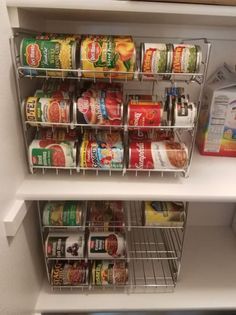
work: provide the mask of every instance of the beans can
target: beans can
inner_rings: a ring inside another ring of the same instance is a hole
[[[84,256],[84,246],[85,242],[83,233],[77,233],[79,232],[75,233],[71,233],[69,234],[61,233],[49,233],[49,234],[45,242],[45,256],[51,258],[83,258]]]
[[[174,107],[174,113],[172,123],[172,125],[178,126],[193,127],[196,115],[196,108],[194,103],[190,102],[187,101],[189,100],[180,99],[182,100],[176,100]]]
[[[123,113],[123,106],[122,95],[120,91],[104,90],[94,90],[90,89],[82,94],[82,95],[77,101],[77,122],[81,124],[86,124],[109,125],[121,125],[122,121]]]
[[[120,231],[124,226],[124,214],[123,205],[122,201],[91,201],[89,205],[89,221],[90,231],[115,231],[113,230]]]
[[[122,36],[90,35],[84,37],[81,42],[80,55],[81,70],[88,70],[91,72],[83,72],[83,76],[89,78],[104,78],[109,77],[121,79],[132,79],[134,75],[136,59],[136,51],[134,42],[131,36]],[[104,71],[113,71],[110,73],[104,73]],[[125,73],[115,73],[116,72],[123,72]]]
[[[88,272],[88,268],[86,263],[82,261],[79,261],[67,263],[62,261],[55,262],[52,266],[50,274],[51,278],[51,285],[56,286],[77,286],[82,285],[87,283]]]
[[[172,72],[177,73],[192,73],[199,72],[202,56],[201,49],[200,47],[196,45],[180,44],[174,44],[172,45],[173,51],[173,55]]]
[[[70,123],[71,119],[72,102],[69,100],[53,98],[40,98],[33,96],[35,97],[28,97],[24,102],[26,120],[33,122],[39,122],[60,123]]]
[[[187,148],[184,143],[172,142],[173,141],[151,142],[144,142],[138,141],[140,142],[130,142],[129,151],[129,168],[132,169],[175,169],[187,167],[186,166],[188,158],[188,152]]]
[[[126,262],[124,261],[118,260],[120,261],[95,261],[93,262],[92,271],[92,284],[96,286],[100,286],[119,285],[124,285],[127,283],[128,279],[128,270]]]
[[[128,125],[133,126],[141,127],[144,126],[160,126],[161,124],[163,110],[161,102],[139,101],[133,101],[131,100],[128,104]]]
[[[170,44],[158,43],[142,43],[141,46],[141,68],[143,73],[144,71],[145,76],[149,77],[153,77],[153,74],[171,72],[172,62],[172,51],[171,46]]]
[[[126,243],[123,235],[112,232],[91,232],[89,236],[88,243],[88,257],[91,258],[105,259],[110,258],[120,258],[125,257],[126,251]]]
[[[25,67],[37,68],[41,68],[62,69],[76,69],[77,43],[74,39],[70,41],[63,39],[52,39],[48,40],[40,39],[29,38],[25,38],[21,40],[20,51],[20,57],[21,65]],[[69,73],[65,72],[61,73],[57,71],[48,71],[48,75],[55,76],[65,76]],[[45,72],[42,71],[32,70],[24,70],[24,73],[27,74],[37,75]]]
[[[29,147],[29,162],[31,166],[42,166],[65,167],[76,167],[76,143],[72,141],[66,141],[42,140],[33,140]]]
[[[73,201],[51,201],[46,203],[43,210],[42,218],[42,222],[44,226],[81,226],[82,224],[82,208],[83,206],[81,202]]]
[[[40,128],[36,134],[36,139],[43,140],[47,140],[66,141],[75,141],[78,139],[79,135],[79,131],[76,129],[69,129],[68,131],[64,128],[57,128],[53,130],[52,128]]]

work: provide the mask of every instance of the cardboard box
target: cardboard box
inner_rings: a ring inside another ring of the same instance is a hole
[[[223,156],[236,157],[236,74],[231,72],[224,66],[219,69],[216,72],[209,80],[204,92],[202,109],[200,115],[198,132],[197,141],[200,153],[204,155],[219,156]]]

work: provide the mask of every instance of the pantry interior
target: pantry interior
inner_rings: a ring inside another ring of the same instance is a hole
[[[11,271],[11,277],[4,276],[2,291],[9,287],[8,280],[14,276],[15,284],[12,292],[16,297],[15,302],[10,301],[9,293],[4,293],[7,307],[14,309],[18,306],[23,315],[29,310],[37,312],[62,312],[127,310],[224,309],[235,309],[234,297],[236,292],[235,279],[235,238],[232,228],[235,206],[235,184],[236,166],[233,158],[217,158],[200,156],[196,148],[188,179],[169,175],[161,177],[160,174],[122,176],[118,174],[92,174],[78,175],[60,174],[29,174],[25,157],[19,112],[13,77],[8,39],[12,30],[6,25],[3,56],[6,63],[2,65],[12,82],[11,87],[7,87],[5,93],[13,93],[8,105],[3,107],[3,112],[10,116],[13,127],[9,135],[3,127],[3,134],[8,135],[11,148],[7,148],[10,157],[3,162],[13,169],[4,172],[6,181],[5,194],[8,198],[4,204],[3,219],[8,222],[8,232],[13,238],[7,243],[3,227],[1,236],[6,257],[2,270]],[[163,294],[151,293],[143,295],[111,292],[108,300],[106,294],[98,293],[86,294],[78,291],[52,292],[46,280],[39,234],[37,207],[37,200],[166,200],[190,202],[187,226],[180,277],[174,292]],[[190,38],[207,38],[212,44],[208,73],[210,76],[217,67],[225,62],[234,68],[235,64],[234,52],[236,48],[235,35],[235,8],[197,5],[187,5],[117,1],[101,1],[99,9],[95,3],[82,1],[78,5],[73,2],[49,4],[45,1],[37,2],[18,1],[8,0],[8,14],[5,7],[4,23],[11,26],[14,31],[40,31],[63,33],[132,35],[137,42],[150,40],[154,42],[174,42]],[[34,89],[35,79],[23,78],[21,84],[22,95],[28,96]],[[138,91],[141,86],[136,82],[131,88]],[[14,177],[16,183],[11,187],[10,182]],[[3,80],[4,87],[10,84]],[[20,270],[13,272],[17,265]],[[19,199],[24,201],[19,207]],[[194,88],[191,95],[196,95]],[[3,126],[7,125],[3,118]]]

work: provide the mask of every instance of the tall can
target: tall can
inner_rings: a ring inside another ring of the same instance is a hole
[[[200,46],[196,45],[182,44],[173,44],[172,47],[173,51],[173,55],[172,72],[175,73],[195,73],[200,71],[200,67],[202,58],[202,54]]]

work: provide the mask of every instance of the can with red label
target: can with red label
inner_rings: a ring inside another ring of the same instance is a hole
[[[88,268],[87,264],[83,261],[79,261],[73,262],[68,263],[63,261],[58,261],[53,264],[51,268],[50,277],[51,285],[56,286],[77,286],[82,285],[87,283],[88,273]]]
[[[64,167],[76,167],[76,143],[73,141],[65,141],[43,140],[33,140],[29,147],[29,162],[30,166],[43,166]]]
[[[188,152],[187,148],[184,143],[181,143],[169,141],[156,142],[146,141],[140,142],[131,142],[129,148],[129,168],[132,169],[175,169],[187,167],[186,166],[188,158]]]
[[[40,128],[36,134],[36,139],[43,140],[47,140],[66,141],[75,141],[78,139],[79,135],[79,131],[76,129],[69,129],[68,131],[64,128],[55,128],[53,131],[52,128]]]
[[[162,103],[160,102],[136,101],[131,100],[128,105],[128,125],[131,126],[135,126],[139,127],[146,126],[160,126],[161,124],[162,114],[163,112]]]
[[[121,234],[116,233],[112,232],[91,232],[89,236],[88,243],[88,257],[91,258],[103,259],[112,258],[120,258],[125,257],[126,251],[126,242],[124,236]]]
[[[135,130],[129,131],[129,140],[134,141],[159,141],[170,140],[174,140],[174,135],[173,130],[161,130],[157,129],[159,130]]]
[[[173,44],[172,47],[173,51],[173,55],[172,72],[177,73],[192,73],[199,72],[202,58],[202,55],[200,46],[196,45],[182,44]]]

